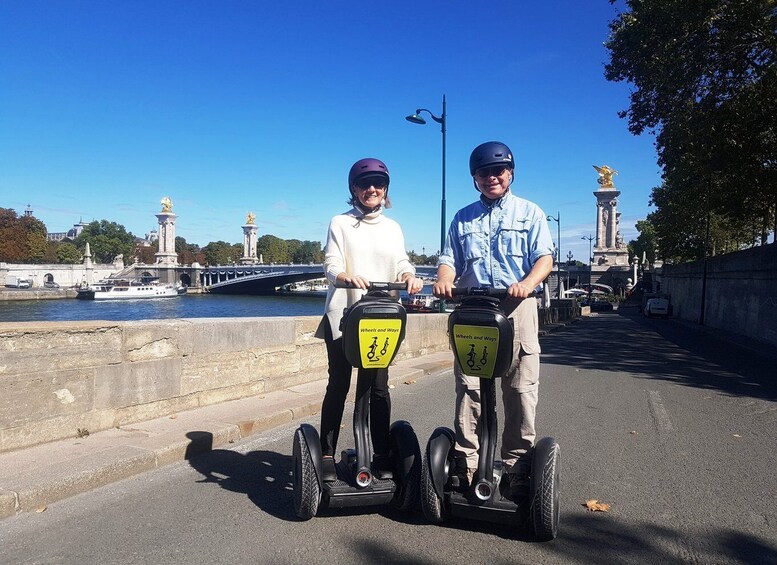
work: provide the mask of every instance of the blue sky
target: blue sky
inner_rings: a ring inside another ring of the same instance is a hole
[[[355,159],[370,156],[385,160],[391,172],[392,217],[401,223],[409,251],[436,253],[440,239],[441,139],[439,124],[413,125],[403,118],[421,107],[441,115],[443,93],[447,98],[447,219],[477,196],[467,169],[468,153],[481,142],[496,139],[510,145],[518,165],[513,191],[539,204],[548,215],[560,213],[562,255],[571,249],[578,260],[586,261],[589,244],[580,237],[594,232],[596,173],[592,166],[607,164],[619,171],[614,183],[620,191],[621,231],[626,241],[637,237],[634,223],[648,215],[650,189],[661,182],[651,135],[633,137],[616,113],[628,106],[629,86],[605,81],[607,24],[617,13],[608,0],[482,3],[459,0],[373,2],[167,1],[4,0],[0,5],[0,206],[22,212],[29,203],[50,231],[65,231],[79,220],[112,219],[139,236],[154,228],[162,196],[173,199],[177,234],[201,245],[217,240],[241,243],[246,214],[253,210],[260,234],[324,242],[329,218],[347,208],[347,171]]]

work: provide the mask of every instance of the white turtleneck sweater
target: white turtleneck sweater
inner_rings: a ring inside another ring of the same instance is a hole
[[[343,311],[358,301],[366,292],[360,289],[345,289],[335,288],[333,284],[338,274],[344,272],[351,276],[360,276],[372,282],[399,282],[403,274],[408,273],[415,275],[415,270],[406,253],[403,233],[397,222],[383,215],[383,209],[364,215],[357,207],[333,217],[329,225],[327,241],[325,248],[324,271],[330,283],[325,308],[325,313],[329,321],[334,340],[342,336],[339,327]],[[323,330],[321,326],[315,336],[323,338]]]

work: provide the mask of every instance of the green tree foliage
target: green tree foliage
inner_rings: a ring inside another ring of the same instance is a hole
[[[33,216],[25,216],[19,217],[13,209],[0,208],[0,261],[12,263],[44,263],[47,254],[46,227],[42,222]]]
[[[620,115],[628,119],[629,129],[633,134],[655,133],[659,164],[663,170],[662,185],[654,189],[650,200],[657,210],[650,217],[663,259],[685,260],[765,242],[770,231],[775,231],[777,194],[777,68],[775,64],[777,17],[774,0],[702,0],[694,2],[675,0],[626,0],[627,9],[610,23],[610,36],[606,44],[610,52],[610,62],[604,67],[607,80],[632,82],[630,107]]]
[[[184,237],[177,236],[175,239],[175,249],[178,255],[178,260],[181,265],[190,265],[195,262],[204,262],[204,255],[198,244],[189,244]]]
[[[242,253],[239,251],[235,252],[236,245],[221,241],[211,242],[201,249],[207,265],[227,265],[238,261]]]
[[[76,264],[82,262],[82,254],[72,242],[67,241],[63,241],[56,247],[56,254],[58,262],[64,264]]]
[[[135,245],[135,239],[131,232],[127,232],[123,225],[105,220],[90,222],[73,242],[83,254],[87,241],[90,245],[90,250],[94,261],[98,263],[111,263],[117,255],[123,254],[125,263],[130,263]]]
[[[635,224],[639,234],[638,239],[629,241],[627,246],[629,258],[637,257],[640,262],[644,254],[650,264],[654,263],[656,259],[657,243],[655,229],[649,219],[647,220],[639,221]]]
[[[264,263],[286,264],[291,263],[291,255],[288,242],[273,235],[265,235],[257,238],[257,256],[261,255]]]

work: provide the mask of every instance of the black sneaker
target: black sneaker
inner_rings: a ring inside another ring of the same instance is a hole
[[[334,457],[330,455],[325,455],[322,459],[322,477],[323,481],[328,482],[332,482],[337,480],[337,475]]]
[[[530,471],[531,469],[530,462],[519,460],[514,466],[510,473],[508,473],[511,498],[525,498],[529,497],[530,491]]]
[[[393,479],[392,463],[389,457],[385,455],[376,455],[373,456],[372,469],[374,476],[379,479],[384,480]]]

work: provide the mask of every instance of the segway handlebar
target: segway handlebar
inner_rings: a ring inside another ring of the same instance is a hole
[[[367,291],[373,291],[380,290],[384,291],[401,290],[405,290],[408,285],[404,282],[377,282],[371,281],[367,288]],[[351,283],[345,283],[339,280],[334,283],[334,288],[355,289],[359,287],[357,287]]]
[[[453,297],[462,296],[486,296],[501,299],[506,298],[508,289],[504,288],[480,287],[454,287],[451,290]],[[533,292],[526,297],[527,298],[537,297],[537,292]]]

